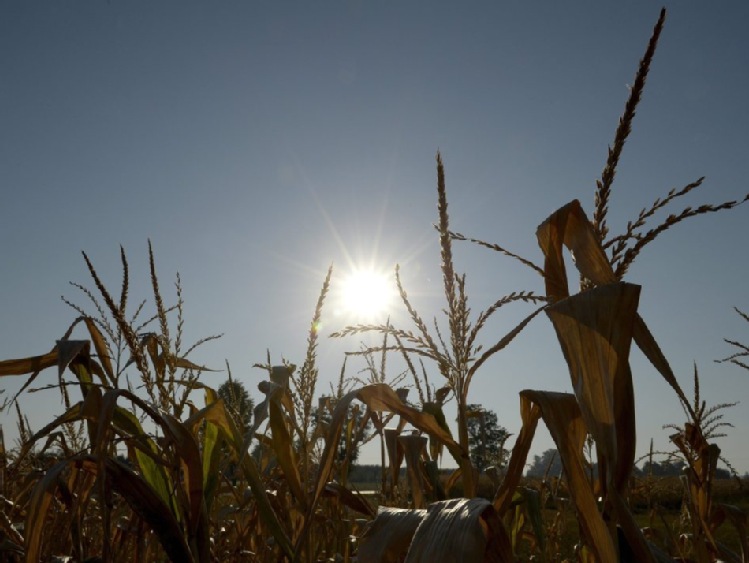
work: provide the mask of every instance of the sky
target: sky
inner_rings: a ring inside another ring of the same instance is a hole
[[[387,1],[271,2],[7,2],[0,4],[0,256],[0,359],[46,354],[77,315],[60,296],[91,309],[85,295],[68,282],[94,287],[80,252],[85,250],[107,286],[118,296],[121,278],[119,247],[124,246],[130,265],[131,305],[149,298],[148,241],[152,243],[165,301],[176,302],[175,275],[182,277],[186,344],[217,333],[224,336],[196,349],[191,359],[220,371],[202,374],[201,381],[217,387],[226,377],[225,360],[258,401],[257,383],[266,376],[254,363],[303,362],[309,325],[328,267],[333,265],[332,283],[323,312],[318,353],[321,395],[337,380],[345,353],[376,341],[366,336],[330,340],[329,333],[363,320],[340,306],[343,281],[354,269],[370,267],[392,275],[397,263],[408,295],[425,320],[438,315],[444,305],[436,231],[436,153],[444,159],[451,228],[542,263],[535,228],[556,209],[576,198],[591,216],[594,188],[661,4],[644,1],[617,3]],[[668,16],[644,94],[613,185],[608,223],[616,234],[657,198],[706,175],[704,185],[670,209],[739,199],[749,192],[749,3],[737,0],[710,2],[666,2]],[[749,375],[737,366],[714,362],[734,352],[723,338],[749,342],[749,326],[732,308],[749,309],[747,246],[749,203],[730,211],[697,217],[666,231],[642,252],[625,279],[643,286],[639,309],[690,398],[695,364],[700,372],[702,397],[711,405],[742,401],[722,412],[734,427],[718,442],[726,458],[741,472],[749,471]],[[500,423],[516,436],[520,428],[518,393],[524,389],[571,391],[570,377],[549,320],[543,314],[479,371],[468,399],[496,412]],[[455,242],[456,270],[464,272],[474,315],[510,291],[543,291],[542,279],[518,263],[476,245]],[[685,422],[677,397],[635,348],[631,360],[636,395],[637,453],[672,449],[664,425]],[[63,411],[56,390],[21,395],[20,404],[35,430]],[[532,310],[517,304],[492,317],[479,340],[489,347]],[[376,320],[412,329],[402,305],[395,303]],[[15,412],[0,414],[9,446],[17,435]],[[531,455],[554,446],[548,434],[540,428]],[[23,378],[3,378],[6,397],[19,389]],[[364,367],[359,358],[349,358],[346,372],[353,375]],[[55,382],[54,369],[38,379],[39,387]],[[427,364],[432,383],[442,384],[434,366]],[[361,461],[375,463],[379,458],[365,450]],[[393,357],[392,376],[401,369]]]

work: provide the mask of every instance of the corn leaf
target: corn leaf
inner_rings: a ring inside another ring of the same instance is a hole
[[[116,376],[111,362],[111,358],[104,337],[93,319],[89,317],[84,317],[84,321],[94,346],[99,362],[111,385],[115,387],[116,381]]]
[[[101,409],[96,418],[102,434],[94,443],[104,443],[103,437],[110,427],[114,430],[128,437],[127,443],[133,451],[143,478],[154,491],[165,505],[170,507],[176,518],[180,519],[180,512],[173,494],[174,486],[171,478],[167,475],[163,463],[157,461],[162,451],[156,443],[147,436],[134,414],[128,412],[117,404],[119,397],[124,396],[147,412],[159,423],[160,417],[158,413],[138,397],[126,390],[119,389],[108,391],[103,397]]]
[[[527,458],[535,433],[541,413],[540,407],[534,402],[524,399],[521,394],[520,403],[520,410],[522,425],[509,460],[505,478],[496,493],[493,504],[497,513],[502,517],[509,508],[524,471]]]
[[[401,467],[403,460],[404,454],[402,446],[398,440],[399,430],[392,428],[387,428],[384,430],[385,446],[388,454],[390,475],[392,485],[396,486],[398,482]]]
[[[181,461],[181,481],[188,498],[188,511],[186,515],[189,536],[196,539],[199,546],[202,546],[206,556],[208,547],[208,531],[203,513],[205,508],[203,502],[203,473],[201,456],[198,444],[193,434],[188,430],[188,426],[167,413],[162,414],[163,427],[169,431],[165,433],[172,441]]]
[[[411,434],[398,436],[398,443],[402,446],[406,463],[407,471],[414,508],[424,508],[426,505],[425,488],[422,465],[422,456],[425,452],[427,441],[427,437]]]
[[[268,527],[281,548],[290,560],[294,560],[294,550],[291,542],[269,499],[263,478],[251,456],[247,455],[244,437],[221,401],[214,401],[193,415],[186,421],[186,425],[196,427],[202,421],[215,425],[238,461],[254,495],[258,510],[263,521]]]
[[[525,514],[522,507],[519,503],[515,505],[515,512],[511,527],[510,535],[513,553],[516,554],[518,547],[519,541],[521,538],[523,528],[525,524]]]
[[[17,397],[27,389],[36,378],[42,370],[57,365],[59,360],[59,353],[58,348],[56,345],[49,353],[39,356],[34,356],[25,358],[5,360],[0,362],[0,376],[7,376],[31,374],[27,381],[23,384],[20,390],[16,393],[15,397]]]
[[[540,246],[545,256],[544,271],[547,297],[555,300],[564,298],[570,295],[567,275],[562,252],[564,246],[568,247],[574,258],[575,265],[583,276],[597,285],[603,285],[617,281],[608,259],[597,237],[578,200],[573,201],[559,209],[538,227],[536,235]]]
[[[542,517],[542,512],[540,494],[538,490],[527,487],[518,487],[517,492],[525,505],[524,510],[530,521],[533,531],[533,535],[539,546],[541,552],[544,553],[546,546],[546,535],[545,528]]]
[[[443,442],[448,449],[461,466],[471,467],[467,452],[445,432],[433,416],[422,413],[402,402],[396,393],[387,384],[373,384],[350,392],[339,400],[331,417],[331,427],[327,437],[318,472],[316,490],[310,506],[315,505],[326,482],[330,473],[334,459],[337,445],[339,441],[343,423],[347,414],[349,404],[355,399],[362,401],[371,411],[386,411],[396,414],[416,428]]]
[[[66,460],[55,465],[47,471],[43,478],[36,485],[29,500],[27,514],[24,527],[25,538],[24,543],[26,554],[26,561],[41,561],[44,533],[46,517],[57,487],[58,480],[67,466],[73,460]]]
[[[370,517],[375,517],[376,513],[364,496],[354,492],[338,483],[330,482],[325,485],[324,491],[324,495],[337,497],[344,505],[360,513]]]
[[[445,500],[446,498],[445,489],[442,483],[438,463],[436,460],[432,459],[425,462],[424,467],[428,482],[437,500]]]
[[[422,411],[432,415],[440,426],[450,435],[452,436],[450,428],[446,421],[446,420],[441,402],[424,402],[422,405]],[[439,440],[430,438],[429,445],[430,455],[433,460],[437,460],[441,456],[444,445]]]
[[[635,434],[634,393],[629,362],[629,356],[640,287],[620,282],[597,287],[557,302],[546,309],[555,329],[569,368],[573,389],[585,423],[612,473],[609,478],[618,491],[622,492],[626,486],[634,463],[636,438]]]
[[[18,530],[16,526],[12,523],[6,511],[0,511],[0,528],[6,537],[5,540],[9,544],[5,546],[6,550],[10,550],[23,553],[22,546],[24,542],[24,538]]]
[[[216,488],[219,482],[218,471],[218,463],[220,459],[221,445],[219,438],[220,434],[219,429],[214,423],[206,423],[203,433],[203,487],[207,509],[210,510]]]
[[[148,524],[157,536],[163,548],[172,561],[183,561],[188,563],[196,560],[192,553],[179,524],[168,505],[166,505],[143,478],[131,470],[124,464],[112,458],[105,458],[104,467],[110,477],[109,481],[114,491],[121,495],[142,520]],[[96,471],[99,465],[98,460],[92,457],[85,458],[87,468],[91,471]]]
[[[289,388],[276,385],[269,395],[269,423],[271,430],[271,439],[272,447],[290,490],[302,507],[306,510],[307,502],[305,493],[301,483],[301,478],[299,470],[299,461],[294,447],[294,443],[286,416],[284,412],[284,406],[288,407],[290,403]],[[294,415],[293,410],[289,413]]]
[[[90,341],[66,340],[57,341],[58,359],[57,365],[58,369],[58,375],[62,376],[66,368],[72,364],[75,359],[88,359],[89,355]],[[90,381],[85,382],[90,384]]]
[[[749,517],[746,512],[737,506],[721,503],[716,506],[717,510],[722,518],[727,518],[735,528],[740,542],[742,556],[742,560],[749,558]]]
[[[56,365],[58,360],[58,355],[57,346],[53,350],[46,354],[39,356],[35,356],[19,359],[13,359],[0,361],[0,376],[4,376],[23,375],[41,371],[45,369]]]
[[[521,401],[531,401],[539,406],[541,415],[557,447],[567,480],[571,497],[575,506],[583,536],[599,561],[617,561],[618,557],[614,542],[600,513],[592,490],[588,482],[583,463],[583,446],[588,432],[575,397],[571,394],[525,390],[521,392]]]
[[[98,389],[93,393],[89,393],[85,400],[75,404],[62,414],[46,425],[30,437],[22,446],[18,456],[19,460],[25,458],[32,449],[37,441],[48,436],[54,432],[62,425],[83,420],[96,419],[101,403],[101,395]]]
[[[559,209],[538,227],[537,234],[538,242],[545,256],[544,273],[547,296],[554,300],[565,298],[570,295],[562,252],[564,245],[569,249],[575,260],[575,264],[581,275],[596,285],[605,285],[618,280],[594,230],[577,199]],[[678,383],[670,366],[642,318],[637,314],[634,324],[633,337],[635,342],[659,373],[675,391],[690,414],[694,414],[691,406]]]
[[[220,460],[221,444],[226,440],[221,437],[219,429],[213,422],[206,422],[203,432],[203,444],[202,448],[203,470],[203,482],[204,494],[207,510],[210,510],[214,497],[214,493],[219,483],[218,466]],[[214,390],[210,388],[205,388],[205,402],[206,406],[222,401]],[[193,432],[197,431],[197,426],[193,424]]]

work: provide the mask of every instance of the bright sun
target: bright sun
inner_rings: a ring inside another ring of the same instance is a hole
[[[342,301],[341,305],[344,313],[363,319],[374,320],[388,311],[395,295],[392,278],[385,274],[371,269],[356,269],[342,281],[341,293]]]

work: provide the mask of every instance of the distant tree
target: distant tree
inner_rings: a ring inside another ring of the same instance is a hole
[[[559,476],[562,471],[562,465],[557,449],[548,449],[539,456],[539,455],[534,456],[534,459],[526,473],[527,477],[541,478],[547,475],[552,476]]]
[[[254,404],[253,400],[244,386],[241,382],[230,377],[230,378],[220,385],[217,391],[218,395],[224,402],[228,410],[242,426],[243,433],[249,431],[251,427]]]
[[[659,461],[646,461],[642,467],[642,474],[646,476],[678,476],[683,474],[683,469],[685,465],[683,461],[678,459],[674,460],[670,459]]]
[[[367,464],[365,465],[355,465],[351,470],[348,477],[349,482],[357,484],[358,488],[362,488],[362,485],[370,489],[379,487],[381,469],[380,465]]]
[[[343,423],[336,457],[338,462],[349,461],[351,466],[355,465],[358,459],[360,446],[367,441],[371,433],[372,426],[370,420],[363,424],[364,414],[358,404],[351,404],[348,408],[347,415]],[[313,416],[317,423],[319,432],[325,432],[332,419],[332,411],[335,406],[335,399],[330,397],[321,397],[320,405],[313,410]]]
[[[680,476],[684,474],[684,471],[687,466],[683,460],[670,458],[659,462],[655,461],[646,461],[642,466],[638,473],[642,476],[667,477],[668,476]],[[728,479],[732,477],[732,473],[728,470],[724,468],[716,468],[715,473],[715,478],[720,479]]]
[[[508,452],[504,447],[506,442],[510,435],[506,429],[498,424],[496,412],[484,409],[480,404],[470,404],[466,406],[469,414],[467,422],[469,453],[471,460],[476,468],[481,472],[491,466],[502,467],[507,461]]]

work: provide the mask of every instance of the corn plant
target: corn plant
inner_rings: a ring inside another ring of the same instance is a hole
[[[628,356],[633,341],[673,389],[692,421],[699,421],[700,413],[689,403],[667,361],[637,310],[640,287],[621,281],[641,250],[661,233],[689,217],[735,207],[747,199],[688,208],[648,230],[645,225],[656,212],[702,184],[702,178],[656,201],[628,224],[624,233],[610,238],[606,218],[615,171],[635,113],[666,16],[662,11],[636,76],[600,181],[596,185],[594,220],[589,220],[576,200],[553,213],[537,230],[537,238],[545,259],[542,268],[496,244],[485,243],[448,230],[442,166],[438,156],[438,190],[442,260],[454,359],[474,343],[467,333],[467,309],[464,297],[464,278],[453,277],[451,248],[446,239],[471,240],[513,258],[542,276],[549,305],[544,308],[555,329],[569,369],[574,394],[527,390],[521,393],[522,428],[514,447],[505,479],[497,491],[491,511],[483,512],[489,520],[495,512],[501,517],[511,509],[539,418],[545,421],[561,455],[569,492],[579,520],[581,543],[577,556],[582,560],[612,561],[621,560],[655,561],[665,555],[644,537],[627,505],[628,488],[635,457],[634,391]],[[699,457],[691,457],[694,481],[691,485],[694,534],[700,561],[717,554],[707,526],[710,491],[704,487],[714,469],[715,448],[707,444],[698,424],[689,424],[685,439],[675,441],[681,449],[701,451]],[[460,372],[461,362],[449,363],[453,359],[440,337],[443,354],[429,340],[425,325],[413,311],[399,283],[404,303],[420,331],[420,338],[404,331],[397,334],[416,352],[436,360],[458,396],[458,421],[465,417],[465,403],[459,399],[485,354],[467,371]],[[494,528],[484,523],[483,547],[502,560],[511,560],[514,544],[504,527]],[[570,292],[563,254],[567,248],[573,256],[579,273],[581,291],[575,295]],[[595,444],[599,473],[595,480],[587,473],[583,451],[590,437]],[[377,518],[398,520],[404,516],[384,513]],[[519,515],[511,523],[511,531],[520,530]],[[382,327],[360,327],[347,331],[366,330],[386,330]],[[410,561],[412,553],[408,548],[399,552]],[[470,375],[450,380],[450,373]]]
[[[394,335],[398,344],[394,347],[373,347],[368,350],[373,352],[392,349],[414,354],[434,361],[445,381],[445,387],[456,397],[458,409],[458,439],[462,452],[455,460],[459,466],[459,474],[466,496],[475,496],[477,483],[477,472],[468,455],[469,447],[468,422],[468,395],[472,379],[480,367],[492,356],[507,346],[544,308],[539,307],[505,335],[486,350],[477,341],[477,337],[491,316],[504,306],[520,301],[531,303],[545,302],[545,298],[530,292],[514,292],[499,299],[479,314],[474,322],[470,321],[470,311],[466,289],[466,276],[455,273],[452,250],[452,238],[449,227],[444,169],[441,156],[437,154],[437,184],[439,219],[438,227],[441,251],[441,263],[445,296],[447,303],[445,311],[449,332],[449,341],[445,340],[435,317],[433,333],[412,305],[401,282],[398,268],[396,268],[396,282],[402,301],[417,332],[391,327],[389,323],[385,325],[360,325],[347,327],[332,336],[342,337],[363,332],[375,332]],[[433,413],[444,418],[440,403],[430,403]]]

